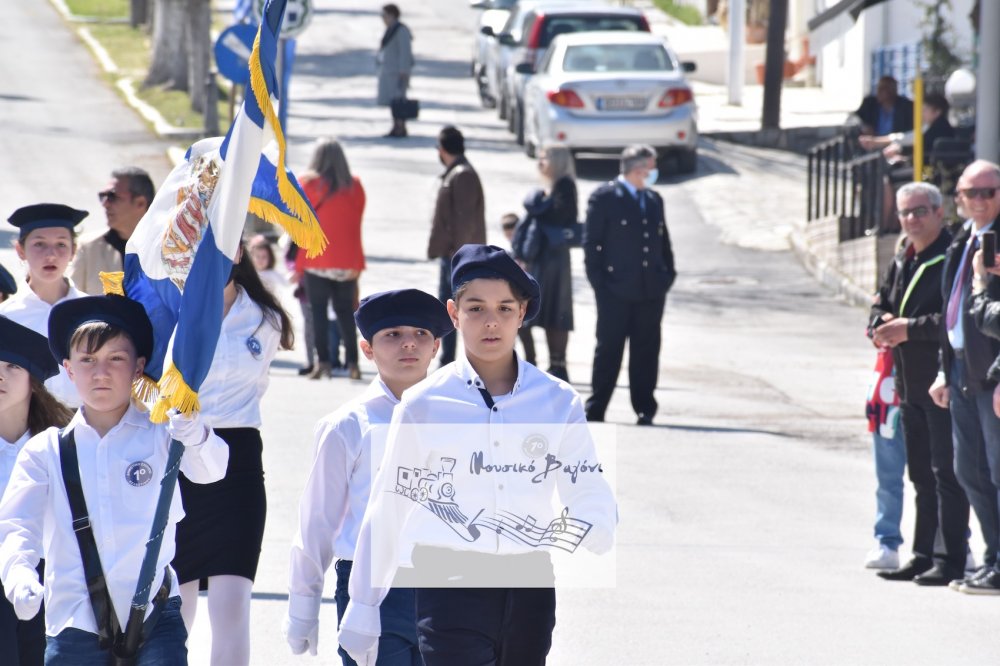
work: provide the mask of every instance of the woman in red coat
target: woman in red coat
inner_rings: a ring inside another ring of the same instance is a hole
[[[300,179],[302,187],[314,209],[321,226],[329,242],[325,251],[316,257],[308,258],[300,251],[296,261],[296,273],[302,277],[311,309],[317,350],[317,364],[308,378],[317,379],[331,375],[330,349],[324,341],[328,340],[328,326],[327,307],[331,300],[346,352],[347,375],[353,379],[360,379],[355,325],[353,315],[357,294],[358,278],[365,265],[361,234],[361,227],[366,199],[364,190],[359,179],[351,175],[342,147],[336,139],[326,138],[318,142],[308,170]]]

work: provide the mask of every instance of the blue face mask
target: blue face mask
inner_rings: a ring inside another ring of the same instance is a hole
[[[650,188],[654,186],[658,180],[659,174],[658,168],[652,168],[644,180],[645,187]]]

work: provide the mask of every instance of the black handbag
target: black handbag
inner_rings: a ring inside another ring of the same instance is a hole
[[[393,119],[398,120],[412,120],[418,118],[419,112],[419,101],[414,99],[410,99],[403,97],[399,97],[391,100],[391,110]]]
[[[540,225],[543,231],[546,241],[549,246],[554,248],[566,246],[571,247],[582,247],[583,223],[576,222],[567,227],[547,225]]]
[[[543,250],[544,232],[544,225],[539,224],[533,216],[526,216],[516,225],[511,244],[514,257],[526,263],[531,263],[538,259]]]

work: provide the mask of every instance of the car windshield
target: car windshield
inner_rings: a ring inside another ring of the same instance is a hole
[[[571,46],[566,49],[562,64],[563,70],[567,72],[615,72],[674,71],[673,62],[664,48],[660,45],[642,44],[602,44],[598,45]]]
[[[645,26],[640,16],[603,16],[599,15],[581,16],[570,16],[558,15],[547,18],[544,25],[538,46],[543,49],[548,47],[552,40],[558,35],[567,33],[601,31],[622,31],[645,32]]]

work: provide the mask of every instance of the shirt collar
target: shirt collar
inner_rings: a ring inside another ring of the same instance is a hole
[[[478,391],[481,389],[485,389],[485,385],[470,363],[465,355],[463,354],[457,356],[456,361],[452,364],[454,371],[466,386],[468,389]],[[517,356],[516,350],[514,354],[517,361],[517,376],[510,392],[512,396],[518,391],[525,373],[524,367],[525,362]]]
[[[64,277],[68,285],[68,289],[67,294],[56,302],[57,304],[67,300],[83,297],[87,295],[78,290],[72,280],[68,277]],[[48,307],[48,303],[44,302],[28,285],[25,291],[24,297],[26,301],[32,300],[38,303],[43,303]]]
[[[4,439],[0,437],[0,453],[8,453],[16,456],[19,451],[31,436],[30,431],[25,431],[22,436],[13,442],[8,442]]]
[[[117,425],[110,430],[109,434],[119,428],[124,424],[130,426],[145,429],[149,429],[152,425],[149,419],[149,414],[144,405],[133,399],[130,403],[129,407]],[[79,426],[90,430],[96,432],[86,421],[83,414],[85,406],[81,406],[74,415],[67,426],[66,431],[70,430]]]
[[[638,198],[638,191],[636,187],[627,180],[621,174],[617,176],[617,181],[631,194],[633,198]]]
[[[361,397],[362,402],[368,402],[374,399],[385,398],[389,399],[394,405],[400,402],[387,386],[379,375],[366,387]]]

